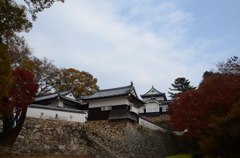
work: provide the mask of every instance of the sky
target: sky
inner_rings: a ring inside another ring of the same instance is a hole
[[[240,0],[210,0],[206,1],[198,0],[120,0],[116,1],[110,0],[65,0],[64,3],[57,2],[49,9],[37,14],[37,20],[33,24],[32,30],[28,33],[23,33],[29,45],[33,50],[33,54],[41,59],[45,57],[53,61],[53,64],[60,68],[73,68],[82,71],[87,71],[98,79],[98,86],[102,89],[112,88],[130,85],[131,80],[136,90],[138,95],[144,94],[153,87],[169,96],[168,91],[175,79],[179,77],[184,77],[189,80],[191,85],[198,86],[202,79],[203,72],[215,69],[218,62],[225,61],[232,56],[239,56],[240,52]]]

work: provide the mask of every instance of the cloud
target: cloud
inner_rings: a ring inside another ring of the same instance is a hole
[[[196,20],[193,14],[185,11],[177,5],[176,1],[169,1],[165,2],[157,1],[147,1],[143,0],[139,1],[110,1],[106,0],[100,1],[95,0],[87,1],[67,1],[63,4],[57,4],[39,15],[32,31],[28,36],[29,42],[35,49],[35,54],[39,57],[46,57],[55,61],[54,63],[59,67],[73,68],[88,71],[98,79],[100,88],[108,88],[122,86],[129,84],[133,80],[136,85],[136,89],[142,94],[149,90],[153,86],[163,92],[167,92],[171,84],[178,77],[185,77],[196,85],[200,82],[203,71],[208,70],[211,63],[206,62],[214,55],[204,53],[209,46],[217,43],[222,40],[211,39],[210,40],[202,39],[197,39],[192,41],[188,41],[189,31],[192,25]]]

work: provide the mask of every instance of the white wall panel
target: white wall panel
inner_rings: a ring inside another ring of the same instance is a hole
[[[87,114],[79,113],[68,112],[60,111],[51,110],[45,109],[41,109],[28,107],[27,113],[27,117],[41,118],[46,119],[63,120],[67,121],[80,122],[86,122],[86,118],[85,118]],[[56,116],[57,114],[57,118]]]
[[[118,98],[113,98],[101,99],[89,101],[89,108],[93,108],[105,106],[109,106],[120,105],[129,105],[129,101],[128,100],[126,97],[120,97]]]

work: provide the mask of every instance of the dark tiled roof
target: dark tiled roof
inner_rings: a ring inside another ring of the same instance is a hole
[[[149,97],[154,97],[152,98],[157,97],[164,97],[164,100],[167,100],[165,93],[163,93],[159,91],[152,86],[152,88],[146,93],[142,95],[139,95],[143,98],[149,98],[149,100],[153,99]],[[153,90],[157,92],[158,93],[149,93]]]
[[[85,114],[87,113],[81,110],[71,109],[62,108],[58,107],[47,106],[43,105],[42,105],[31,104],[27,106],[33,108],[45,109],[49,110],[62,111],[68,112],[79,113]]]
[[[147,100],[145,100],[146,103],[151,102],[157,102],[161,104],[168,104],[172,103],[172,100],[156,100],[156,98],[150,98]]]
[[[141,96],[141,97],[144,96],[159,95],[164,95],[166,94],[159,91],[152,86],[152,88],[146,93],[142,95]],[[148,94],[152,89],[156,91],[157,92],[159,93],[157,94]]]
[[[44,100],[52,99],[57,97],[60,96],[66,95],[72,92],[71,90],[65,90],[67,91],[63,91],[50,94],[46,95],[39,96],[34,98],[35,99],[35,103],[36,102]]]
[[[61,99],[65,100],[79,104],[83,105],[86,104],[88,103],[84,103],[77,100],[72,99],[68,97],[60,96]]]
[[[165,93],[160,93],[162,94],[146,94],[140,96],[143,98],[154,96],[165,96]]]
[[[172,103],[172,100],[161,100],[157,102],[160,102],[158,103],[164,104],[168,104]]]
[[[131,85],[123,87],[113,88],[109,89],[99,90],[94,94],[90,96],[86,96],[81,98],[83,100],[92,100],[94,99],[105,98],[118,96],[122,96],[130,94],[134,89],[135,92],[135,90],[132,84]]]

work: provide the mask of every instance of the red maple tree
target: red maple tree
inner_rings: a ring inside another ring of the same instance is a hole
[[[182,93],[175,98],[168,111],[169,113],[170,119],[172,126],[175,130],[183,130],[187,129],[189,131],[184,134],[188,137],[197,137],[208,128],[208,124],[211,123],[211,118],[214,116],[222,117],[220,116],[226,116],[230,110],[231,106],[235,103],[240,99],[240,76],[228,76],[224,74],[213,74],[205,79],[199,86],[198,90],[190,90],[184,93]]]
[[[227,155],[230,153],[224,152],[220,152],[223,147],[223,142],[216,139],[216,135],[221,136],[225,134],[218,132],[220,131],[231,131],[227,129],[232,129],[236,130],[235,133],[240,133],[240,128],[235,126],[240,122],[239,118],[235,113],[234,117],[229,114],[233,113],[232,108],[237,104],[239,109],[240,97],[240,59],[237,57],[232,57],[225,62],[217,63],[218,71],[204,78],[204,79],[196,90],[190,90],[180,94],[175,97],[173,101],[168,110],[170,121],[174,130],[182,131],[187,129],[183,136],[190,138],[196,138],[200,140],[200,146],[203,151],[208,154],[212,152],[216,155]],[[224,149],[230,149],[227,147],[233,136],[237,140],[239,140],[239,135],[236,136],[225,133],[227,137],[224,137],[226,148]],[[232,144],[232,151],[236,150],[237,145]],[[233,117],[235,122],[231,124],[230,121]],[[222,126],[226,124],[225,122],[230,123],[228,126]],[[209,142],[211,142],[213,148],[210,148]]]
[[[36,93],[38,89],[38,85],[34,83],[34,75],[27,71],[19,69],[11,71],[14,78],[13,85],[10,87],[8,95],[2,98],[0,104],[0,113],[3,118],[3,132],[1,136],[2,138],[7,139],[10,134],[14,133],[16,134],[16,130],[17,128],[17,133],[19,132],[24,121],[26,115],[27,109],[27,105],[29,105],[33,100],[36,95]]]

